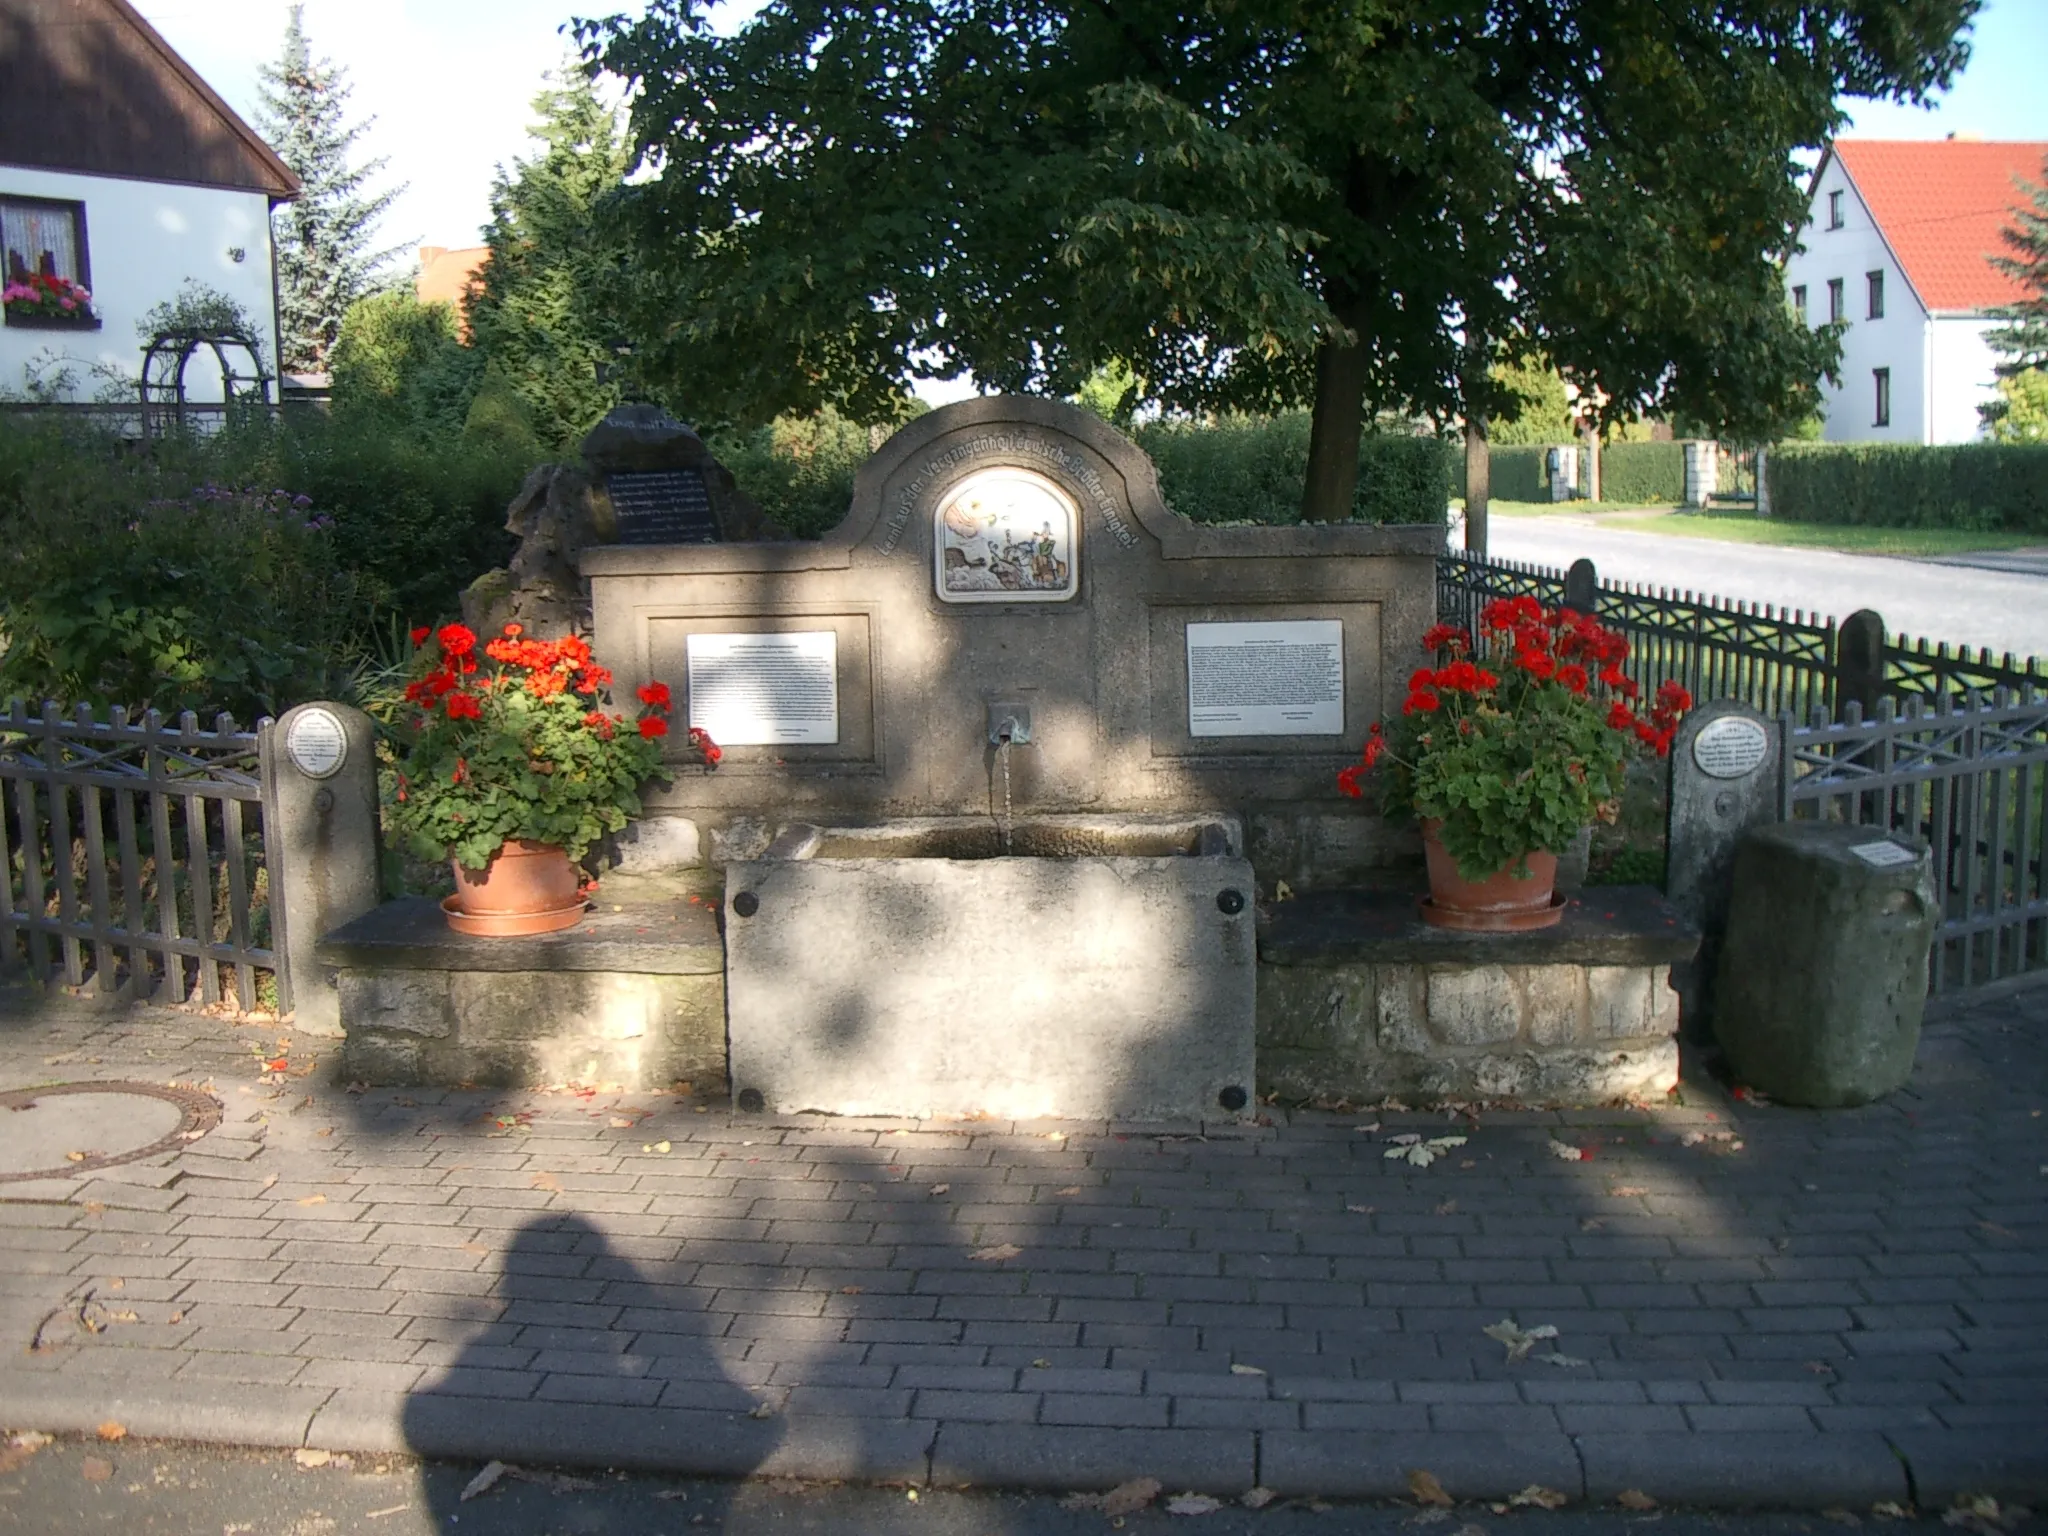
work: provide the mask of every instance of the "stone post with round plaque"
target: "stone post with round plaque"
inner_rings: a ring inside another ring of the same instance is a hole
[[[266,814],[276,818],[269,875],[274,949],[280,953],[290,980],[294,1027],[303,1033],[339,1037],[343,1032],[333,974],[315,961],[314,950],[323,935],[377,906],[380,893],[380,839],[373,722],[362,711],[339,703],[314,702],[289,709],[273,726],[264,760]]]
[[[1721,699],[1696,708],[1683,721],[1671,751],[1667,830],[1666,894],[1672,905],[1704,934],[1700,950],[1692,961],[1672,966],[1672,983],[1681,996],[1685,1032],[1690,1039],[1702,1038],[1711,1004],[1709,992],[1726,923],[1736,847],[1745,830],[1778,820],[1781,732],[1779,725],[1742,702]]]

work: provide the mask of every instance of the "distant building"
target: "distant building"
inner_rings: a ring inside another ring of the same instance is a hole
[[[1990,264],[1989,257],[2008,253],[2000,234],[2028,198],[2018,183],[2042,180],[2048,142],[1894,141],[1854,139],[1836,141],[1814,172],[1801,251],[1786,264],[1790,302],[1812,324],[1846,321],[1839,384],[1822,383],[1826,440],[1932,444],[1966,442],[1982,435],[1978,407],[1994,397],[1994,354],[1984,337],[2003,322],[1991,312],[2023,297],[2022,287]]]
[[[465,297],[472,283],[478,280],[490,254],[488,246],[453,248],[422,246],[419,250],[419,271],[415,281],[416,296],[423,305],[442,301],[453,306],[459,319],[463,316]],[[467,340],[467,323],[462,320],[462,332]]]
[[[230,297],[262,328],[266,369],[276,369],[277,302],[270,224],[271,207],[298,196],[300,181],[272,150],[125,0],[0,0],[0,263],[18,286],[37,274],[89,289],[91,316],[29,314],[9,303],[0,330],[0,390],[19,392],[32,362],[52,355],[77,374],[80,395],[93,393],[93,366],[138,376],[143,342],[136,329],[145,314],[192,279]],[[190,370],[193,399],[218,398],[218,381],[197,364]]]

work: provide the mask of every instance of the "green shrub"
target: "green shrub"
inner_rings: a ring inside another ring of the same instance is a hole
[[[178,711],[230,710],[245,720],[342,687],[363,615],[358,583],[339,552],[334,525],[306,496],[268,487],[190,481],[177,475],[178,466],[124,452],[104,436],[59,426],[0,423],[0,509],[11,535],[0,558],[0,616],[6,643],[0,658],[0,695]]]
[[[1495,500],[1525,502],[1541,502],[1549,499],[1546,457],[1549,450],[1546,446],[1499,446],[1489,445],[1489,498]]]
[[[1306,412],[1290,412],[1270,417],[1227,416],[1208,422],[1167,421],[1140,425],[1131,435],[1157,466],[1163,497],[1177,511],[1198,523],[1292,524],[1300,520],[1311,424]],[[1371,434],[1362,439],[1353,519],[1373,523],[1443,523],[1454,472],[1454,450],[1440,438]]]
[[[872,452],[870,430],[845,419],[829,407],[812,417],[783,417],[770,425],[747,432],[713,433],[708,446],[735,478],[739,488],[755,500],[766,515],[800,538],[820,538],[842,521],[850,507],[855,474]]]
[[[1683,444],[1675,442],[1622,442],[1603,445],[1601,456],[1602,476],[1602,501],[1638,504],[1677,504],[1683,500]]]
[[[1782,443],[1770,449],[1766,461],[1771,516],[1791,521],[1853,526],[1929,527],[2048,534],[2048,444],[1984,443],[1944,446]]]

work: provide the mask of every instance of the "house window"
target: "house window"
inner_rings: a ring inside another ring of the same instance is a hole
[[[1807,318],[1807,286],[1802,284],[1793,286],[1791,292],[1793,309],[1800,322],[1804,324]]]
[[[1844,279],[1830,279],[1827,284],[1828,290],[1829,318],[1830,323],[1841,323],[1845,318]]]
[[[1891,381],[1889,368],[1879,368],[1872,371],[1874,391],[1874,426],[1882,427],[1890,425],[1891,407]]]
[[[0,242],[4,242],[5,275],[8,281],[23,281],[35,274],[65,278],[89,289],[91,285],[85,227],[85,212],[83,203],[0,196]]]
[[[1882,269],[1866,273],[1867,293],[1867,319],[1881,319],[1884,315],[1884,274]]]
[[[1838,190],[1828,192],[1828,229],[1835,230],[1843,227],[1843,193]]]

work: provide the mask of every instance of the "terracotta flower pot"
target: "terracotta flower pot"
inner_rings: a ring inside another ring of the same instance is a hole
[[[1457,862],[1438,838],[1439,821],[1425,821],[1422,828],[1430,893],[1421,903],[1424,920],[1434,926],[1477,932],[1519,932],[1551,926],[1561,921],[1566,900],[1555,891],[1556,855],[1539,850],[1525,854],[1529,875],[1518,878],[1514,872],[1518,861],[1512,860],[1482,880],[1468,880],[1459,874]]]
[[[581,920],[585,909],[580,877],[561,846],[516,840],[506,843],[481,871],[472,871],[455,862],[456,892],[441,903],[451,926],[462,933],[487,936],[516,936],[550,932],[572,927]]]

